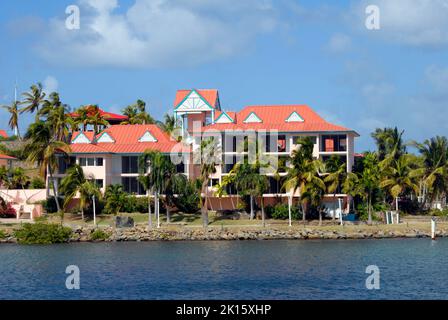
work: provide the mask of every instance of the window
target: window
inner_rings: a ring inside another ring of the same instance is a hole
[[[103,166],[103,158],[96,158],[96,166]]]
[[[80,167],[81,166],[86,166],[86,158],[79,158]]]
[[[185,173],[185,166],[183,162],[182,162],[176,165],[176,172],[179,173]]]
[[[61,156],[58,156],[58,173],[61,174],[65,174],[67,170],[68,169],[73,166],[76,162],[76,157],[69,157],[69,158]]]
[[[123,177],[122,180],[123,190],[128,193],[132,194],[145,195],[146,193],[143,187],[138,180],[137,177]]]
[[[103,188],[104,184],[103,186],[103,179],[95,179],[95,183],[98,188]]]
[[[122,159],[122,173],[138,173],[138,157],[136,156],[123,156]]]
[[[210,179],[209,183],[209,187],[214,187],[219,185],[219,179],[215,178],[211,178],[213,179]]]
[[[87,166],[94,166],[95,162],[95,158],[87,158]]]
[[[326,152],[342,152],[347,151],[347,148],[346,135],[322,135],[321,151]]]

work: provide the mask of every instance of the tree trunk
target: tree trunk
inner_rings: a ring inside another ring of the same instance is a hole
[[[262,222],[263,227],[265,227],[265,216],[264,203],[264,199],[262,194],[260,201],[261,208]]]
[[[170,209],[169,209],[167,196],[165,196],[166,213],[166,222],[169,223],[170,223]]]
[[[55,181],[53,181],[53,174],[51,168],[52,167],[48,167],[49,169],[49,173],[50,179],[53,184],[53,188],[54,196],[57,208],[58,213],[62,212],[61,211],[61,208],[59,202],[57,189]]]
[[[371,225],[372,223],[371,205],[371,196],[369,192],[368,199],[368,224]]]
[[[335,223],[335,218],[336,208],[334,208],[332,217],[333,223],[334,225]],[[334,198],[336,198],[336,193],[334,193]],[[338,214],[342,214],[342,212],[341,212]],[[342,211],[342,208],[341,209]]]
[[[305,225],[306,222],[306,212],[305,208],[306,209],[304,204],[302,202],[301,206],[302,210],[302,220]]]
[[[82,220],[84,223],[84,209],[82,206],[81,209]]]
[[[322,211],[323,210],[319,209],[319,226],[322,226]]]
[[[201,213],[203,221],[203,225],[205,229],[207,227],[209,223],[208,214],[208,210],[207,206],[208,206],[207,187],[208,183],[208,179],[205,179],[205,180],[202,185],[203,197],[203,202],[201,208]]]
[[[147,192],[148,200],[148,228],[151,229],[152,229],[152,225],[151,208],[150,193],[149,188]]]
[[[155,193],[155,206],[156,212],[157,224],[157,228],[160,228],[160,214],[159,197],[157,190]]]
[[[251,194],[250,199],[250,220],[253,220],[254,216],[254,208],[253,197]]]

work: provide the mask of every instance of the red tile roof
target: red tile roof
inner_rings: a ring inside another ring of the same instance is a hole
[[[218,100],[218,90],[216,89],[194,89],[197,93],[213,107],[216,107],[216,104]],[[174,103],[174,108],[176,108],[185,98],[193,89],[189,89],[187,90],[177,90],[176,95]]]
[[[8,138],[8,135],[5,130],[0,130],[0,136],[4,138]]]
[[[333,132],[349,132],[354,130],[341,126],[332,124],[326,121],[307,105],[270,105],[266,106],[248,106],[236,113],[233,117],[235,123],[213,124],[202,127],[202,130],[214,129],[217,130],[246,130],[250,129],[259,130],[277,130],[280,132],[318,132],[322,131]],[[284,121],[295,111],[305,120],[302,122],[288,122]],[[252,113],[254,113],[263,121],[259,123],[245,123],[244,120]]]
[[[100,108],[99,109],[100,115],[106,119],[107,120],[111,120],[124,121],[128,119],[128,117],[124,115],[108,112],[105,111]],[[79,115],[75,112],[71,112],[73,113],[69,113],[68,115],[73,118],[75,118]]]
[[[0,154],[0,159],[16,160],[18,159],[14,157],[8,155]]]
[[[72,153],[142,153],[148,150],[157,150],[164,153],[175,152],[189,152],[189,149],[182,144],[171,139],[171,137],[156,125],[152,124],[140,125],[113,125],[103,131],[108,133],[116,142],[84,143],[72,143],[71,146]],[[157,142],[141,142],[137,141],[148,131],[157,139]],[[83,132],[89,140],[93,140],[93,132]],[[81,133],[79,132],[75,132],[72,137],[72,141]],[[102,134],[98,133],[97,138]]]

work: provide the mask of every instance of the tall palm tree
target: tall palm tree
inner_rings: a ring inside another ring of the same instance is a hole
[[[332,193],[334,198],[335,198],[338,191],[342,189],[342,193],[345,185],[350,183],[350,179],[352,179],[357,175],[347,171],[347,167],[346,163],[342,162],[339,156],[333,156],[323,165],[325,166],[326,176],[323,181],[327,184],[327,192]],[[335,220],[335,216],[333,213],[333,223]],[[347,189],[347,187],[344,188]]]
[[[176,128],[177,128],[177,124],[174,116],[173,116],[169,114],[165,114],[164,117],[164,122],[162,122],[158,121],[157,123],[162,129],[163,130],[169,134],[173,133]]]
[[[10,118],[8,123],[10,128],[13,130],[19,139],[21,138],[19,127],[19,111],[18,107],[19,103],[18,101],[13,101],[11,105],[9,107],[8,105],[2,106],[9,114],[10,112]]]
[[[61,192],[63,192],[65,197],[63,205],[65,209],[71,201],[71,200],[77,196],[79,197],[79,206],[81,213],[82,221],[84,221],[84,210],[91,201],[93,196],[100,200],[101,196],[101,193],[98,187],[91,180],[86,179],[82,167],[77,164],[67,170],[67,175],[62,179],[61,184]]]
[[[59,153],[66,157],[71,147],[64,142],[57,140],[54,133],[54,129],[51,123],[40,121],[31,124],[24,138],[27,140],[26,149],[28,153],[27,161],[33,164],[37,164],[39,167],[41,176],[46,179],[48,173],[50,181],[47,180],[47,191],[51,181],[53,186],[53,190],[58,211],[59,213],[61,211],[61,207],[59,203],[58,196],[57,184],[54,183],[53,174],[58,166],[57,155]]]
[[[208,211],[208,188],[210,180],[210,176],[216,172],[216,166],[221,160],[219,158],[218,145],[216,140],[212,137],[203,139],[200,145],[199,152],[195,152],[193,155],[195,159],[194,158],[194,163],[200,163],[200,176],[199,180],[201,181],[201,212],[203,223],[204,228],[208,227],[209,222]]]
[[[151,116],[150,114],[146,112],[146,104],[143,100],[139,99],[135,102],[135,103],[128,106],[122,110],[122,113],[128,117],[127,121],[123,122],[123,124],[151,124],[155,123],[155,121]]]
[[[422,170],[423,176],[423,182],[430,191],[430,202],[439,201],[441,197],[445,196],[448,188],[448,141],[446,137],[437,136],[427,140],[422,143],[413,143],[417,148],[423,158],[424,166]]]
[[[322,168],[322,163],[318,160],[313,158],[312,152],[313,153],[314,144],[310,137],[305,137],[296,142],[300,145],[299,149],[294,150],[291,158],[292,167],[288,168],[287,178],[282,188],[294,194],[298,190],[300,190],[300,202],[302,206],[302,217],[304,224],[306,220],[306,201],[302,201],[302,195],[306,192],[308,184],[313,184],[320,185],[324,183],[319,176],[319,172]]]
[[[110,184],[112,185],[107,185],[107,186],[104,193],[104,198],[106,201],[105,209],[109,212],[115,214],[117,214],[123,207],[127,196],[123,189],[123,186],[120,184]]]
[[[396,199],[406,191],[414,192],[417,194],[419,189],[413,178],[417,176],[416,171],[418,168],[414,165],[417,163],[416,156],[411,154],[406,154],[401,156],[397,159],[390,162],[385,159],[379,164],[383,172],[383,178],[379,186],[386,189],[392,198],[392,199]]]
[[[21,103],[19,104],[23,105],[23,107],[20,111],[20,113],[23,113],[28,112],[32,113],[36,112],[36,120],[38,119],[38,115],[37,112],[39,109],[44,100],[46,94],[43,92],[43,88],[42,85],[39,81],[37,84],[33,84],[30,88],[30,91],[22,94],[23,99]]]
[[[317,209],[319,214],[319,226],[323,225],[322,224],[322,213],[323,211],[322,200],[325,194],[325,189],[326,191],[325,185],[322,180],[318,177],[311,180],[305,184],[305,191],[301,195],[301,200],[309,204],[313,207]]]
[[[368,210],[368,223],[371,224],[372,222],[372,200],[375,190],[377,190],[379,186],[381,175],[378,160],[376,153],[366,153],[363,160],[363,171],[359,175],[354,185],[353,194],[356,194],[362,197],[363,200],[366,201]]]
[[[403,142],[402,138],[404,131],[399,131],[397,127],[393,128],[385,128],[383,129],[377,128],[371,135],[374,139],[377,145],[378,150],[377,152],[379,161],[383,161],[388,154],[390,156],[389,159],[398,159],[402,154],[406,153],[406,147]]]

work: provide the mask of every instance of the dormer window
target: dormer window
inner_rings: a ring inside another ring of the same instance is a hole
[[[293,112],[289,115],[287,119],[284,120],[287,122],[304,122],[304,119],[295,111]]]
[[[79,132],[77,136],[72,140],[72,143],[87,143],[85,144],[91,143],[91,142],[88,137],[83,133],[85,132]]]
[[[100,143],[114,143],[115,141],[107,132],[103,132],[97,139],[97,142]]]
[[[255,112],[251,112],[246,118],[243,122],[246,123],[261,123],[262,121],[260,117],[258,117],[258,116]]]
[[[150,133],[152,132],[146,131],[139,139],[138,141],[141,142],[157,142],[157,139]]]

